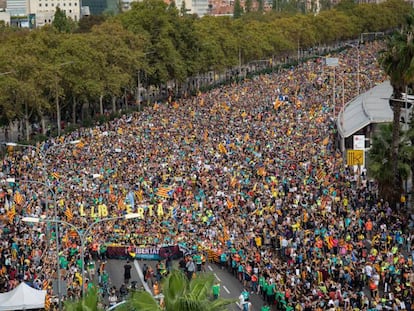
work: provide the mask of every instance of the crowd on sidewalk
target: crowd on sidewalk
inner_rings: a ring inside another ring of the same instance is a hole
[[[141,112],[90,128],[83,128],[65,136],[51,139],[37,147],[43,150],[43,157],[35,148],[11,149],[2,161],[1,177],[3,181],[0,193],[0,214],[3,218],[0,241],[0,292],[10,290],[23,281],[52,291],[51,280],[56,278],[56,234],[54,224],[46,223],[31,224],[21,222],[21,216],[55,218],[55,214],[83,230],[96,219],[136,212],[142,214],[142,219],[110,221],[95,227],[87,239],[86,262],[96,255],[105,260],[106,247],[111,244],[128,245],[163,245],[180,244],[195,251],[210,249],[220,254],[224,265],[252,291],[261,293],[270,304],[279,304],[280,308],[300,310],[362,310],[375,309],[410,310],[413,303],[413,221],[408,215],[392,210],[388,204],[379,199],[376,184],[344,165],[341,154],[336,151],[332,101],[333,72],[343,79],[345,102],[357,95],[357,80],[354,75],[358,66],[360,72],[359,87],[363,90],[386,79],[376,60],[382,44],[374,41],[332,56],[339,58],[339,66],[334,72],[325,66],[322,58],[308,61],[298,66],[259,76],[190,97],[167,103],[155,103]],[[69,296],[76,297],[87,282],[80,277],[80,239],[74,231],[61,225],[59,257],[62,278],[67,282]]]

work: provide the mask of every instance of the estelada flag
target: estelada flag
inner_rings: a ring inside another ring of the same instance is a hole
[[[169,187],[159,187],[156,194],[161,197],[166,199],[171,197],[173,194],[173,189]]]

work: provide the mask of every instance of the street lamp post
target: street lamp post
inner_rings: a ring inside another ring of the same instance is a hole
[[[63,224],[68,226],[75,230],[80,239],[81,245],[80,253],[81,261],[81,280],[82,278],[81,292],[83,298],[85,293],[84,287],[84,283],[85,277],[84,279],[85,272],[84,261],[84,251],[86,239],[91,229],[97,225],[105,222],[123,219],[127,220],[130,219],[134,219],[140,217],[141,215],[137,213],[133,213],[129,214],[126,214],[122,216],[113,217],[100,219],[91,224],[82,232],[83,230],[70,223],[62,220],[57,219],[53,219],[33,217],[23,217],[22,220],[23,222],[34,223],[42,223],[40,222],[50,223]]]
[[[7,146],[15,147],[18,146],[28,148],[34,148],[38,152],[42,162],[42,174],[45,182],[33,181],[24,181],[22,182],[36,184],[46,186],[53,196],[54,204],[54,216],[56,220],[58,216],[57,198],[55,191],[53,191],[49,184],[46,183],[47,179],[47,173],[45,163],[44,163],[46,158],[47,152],[43,150],[36,146],[32,145],[21,144],[12,142],[1,142]],[[55,230],[56,238],[57,260],[57,275],[58,303],[59,311],[61,310],[61,288],[60,284],[61,280],[59,260],[59,251],[60,247],[59,234],[59,228],[58,223],[56,223]],[[80,142],[80,140],[75,140],[67,143],[56,145],[60,146],[68,144],[76,144]],[[48,203],[46,200],[46,207],[48,207]]]

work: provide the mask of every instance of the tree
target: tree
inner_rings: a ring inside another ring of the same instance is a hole
[[[400,123],[402,95],[409,83],[413,81],[413,67],[410,66],[414,58],[413,16],[409,15],[404,26],[393,34],[387,42],[387,49],[381,56],[380,62],[382,67],[390,79],[390,82],[393,88],[393,93],[392,97],[393,105],[393,124],[392,147],[392,170],[394,186],[393,196],[391,202],[394,207],[399,200],[402,190],[402,179],[398,171],[398,164],[400,137]]]
[[[182,1],[181,7],[180,10],[180,15],[183,16],[187,15],[187,10],[185,1]]]
[[[264,0],[258,0],[258,12],[263,13],[264,11]]]
[[[104,309],[100,307],[99,306],[99,295],[97,289],[94,287],[90,288],[84,297],[78,300],[74,301],[69,300],[65,301],[64,306],[64,310],[67,311],[86,311],[84,310],[93,311],[103,311]]]
[[[245,0],[245,12],[248,13],[252,12],[252,0]]]
[[[90,16],[86,16],[79,20],[77,32],[86,33],[86,32],[90,32],[94,26],[102,24],[106,19],[107,18],[103,15],[88,15]]]
[[[233,300],[220,298],[215,300],[212,299],[212,287],[214,283],[214,276],[211,274],[198,274],[196,278],[189,281],[186,275],[182,271],[174,270],[163,280],[161,288],[164,299],[164,303],[165,307],[161,307],[156,299],[147,292],[143,291],[137,291],[132,293],[125,305],[121,306],[119,310],[138,311],[156,311],[160,310],[171,311],[223,311],[227,310],[227,306],[236,301]]]
[[[73,24],[70,20],[66,15],[64,11],[63,11],[58,7],[56,7],[56,10],[52,24],[52,25],[58,32],[63,33],[68,33],[72,31],[73,29]]]
[[[385,201],[392,202],[395,196],[394,192],[395,188],[393,171],[394,167],[393,156],[393,123],[380,125],[378,134],[373,136],[371,149],[369,150],[368,157],[368,168],[371,176],[377,181],[379,189],[379,194]],[[408,178],[410,171],[410,165],[414,148],[410,146],[408,136],[403,135],[399,141],[399,149],[400,151],[397,163],[398,176],[403,180]]]
[[[243,14],[243,9],[241,5],[240,0],[235,0],[234,5],[233,17],[236,19],[240,18]]]

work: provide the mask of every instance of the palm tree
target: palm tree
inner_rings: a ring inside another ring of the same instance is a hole
[[[234,300],[220,298],[212,301],[212,287],[214,283],[214,276],[210,274],[198,274],[197,277],[189,281],[186,275],[182,271],[174,270],[163,280],[161,288],[164,302],[161,307],[159,303],[151,294],[145,291],[137,291],[132,293],[126,304],[120,306],[119,310],[131,311],[135,310],[140,311],[221,311],[227,310],[227,306],[236,301]]]
[[[390,202],[394,196],[394,192],[395,186],[393,176],[393,133],[393,124],[388,124],[380,125],[378,133],[373,136],[371,149],[369,150],[368,157],[368,166],[370,174],[378,183],[380,197],[389,202]],[[408,178],[410,171],[410,164],[413,152],[413,148],[410,143],[408,136],[399,134],[399,155],[397,163],[397,167],[399,179],[399,188],[402,188],[402,181]]]
[[[394,185],[390,202],[394,208],[400,197],[402,189],[402,185],[401,178],[398,174],[398,164],[400,125],[402,94],[405,90],[407,86],[413,79],[413,72],[414,68],[410,67],[414,57],[414,15],[409,15],[404,26],[393,34],[387,42],[387,50],[382,54],[380,62],[382,67],[389,77],[393,90],[393,95],[391,101],[393,101],[393,116],[392,139],[392,157],[391,166],[392,178]]]
[[[92,288],[88,290],[86,296],[78,300],[74,301],[71,300],[65,301],[64,306],[64,310],[67,311],[103,311],[104,309],[99,307],[99,301],[100,297],[98,293],[98,291],[96,287],[92,287]]]

